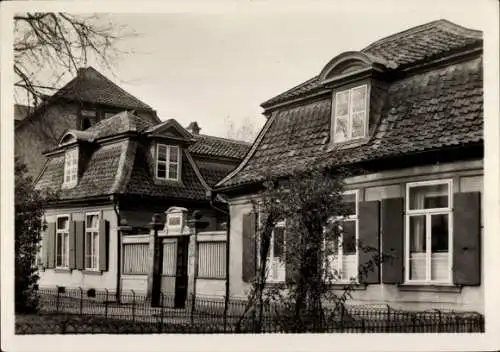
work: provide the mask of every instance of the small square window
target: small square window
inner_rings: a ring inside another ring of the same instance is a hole
[[[68,188],[76,185],[78,180],[78,148],[74,148],[65,152],[65,156],[64,173],[63,185]]]
[[[172,146],[168,145],[158,144],[156,150],[156,176],[158,179],[169,180],[173,180],[177,181],[179,179],[180,167],[180,148],[176,146]]]
[[[338,92],[335,95],[335,100],[333,118],[333,139],[334,143],[339,143],[366,137],[368,124],[368,87],[366,84]]]

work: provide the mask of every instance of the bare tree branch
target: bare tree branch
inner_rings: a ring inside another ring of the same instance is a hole
[[[65,74],[74,73],[81,67],[86,66],[91,60],[111,70],[113,60],[120,52],[117,46],[118,41],[134,34],[125,32],[115,24],[103,22],[102,15],[90,15],[84,16],[65,13],[25,13],[14,16],[15,33],[14,42],[14,70],[16,77],[15,86],[22,95],[27,94],[28,100],[28,105],[38,105],[43,95],[42,90],[47,87],[53,87],[58,84]],[[42,71],[46,75],[48,70],[51,77],[40,77]]]

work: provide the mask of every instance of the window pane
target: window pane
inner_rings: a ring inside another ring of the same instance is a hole
[[[87,215],[86,226],[88,228],[97,228],[98,226],[98,215],[94,214],[95,215]]]
[[[365,135],[365,116],[366,116],[365,112],[360,112],[362,113],[354,113],[352,121],[352,136],[353,138],[362,137]]]
[[[336,94],[335,115],[338,116],[343,116],[348,115],[348,111],[349,111],[348,107],[349,101],[349,91],[345,91]]]
[[[67,255],[68,251],[68,234],[66,234],[62,236],[63,241],[62,250],[62,265],[64,266],[68,266],[68,259]]]
[[[342,260],[342,274],[341,279],[346,280],[350,280],[356,278],[357,274],[356,255],[353,254],[347,255],[344,254]]]
[[[344,209],[346,212],[345,216],[346,215],[356,215],[356,194],[352,193],[348,194],[343,195],[343,203],[345,207]]]
[[[177,162],[178,160],[178,153],[179,149],[176,147],[170,147],[170,161],[173,162]]]
[[[62,252],[63,254],[62,245],[62,234],[57,234],[56,245],[56,266],[62,266]]]
[[[410,200],[410,210],[418,209],[441,208],[445,208],[449,206],[448,195],[448,184],[440,184],[436,185],[428,185],[412,187],[411,186],[409,194]]]
[[[366,97],[366,86],[361,86],[363,87],[354,88],[352,91],[352,101],[351,99],[352,107],[352,111],[355,112],[365,111]]]
[[[335,132],[334,136],[335,142],[340,142],[344,141],[348,139],[348,117],[336,117],[335,128]]]
[[[431,267],[431,280],[446,281],[449,279],[448,253],[449,248],[448,237],[448,214],[437,214],[431,216],[431,231],[432,244]]]
[[[166,178],[166,165],[162,163],[158,163],[157,168],[157,177],[160,178]]]
[[[410,217],[409,229],[410,233],[409,239],[410,243],[410,280],[426,280],[426,222],[425,215],[421,215],[419,216],[414,216]]]
[[[274,238],[273,236],[274,244],[274,258],[282,258],[284,251],[284,227],[276,227],[273,232]]]
[[[177,179],[177,164],[170,164],[169,167],[169,179]]]
[[[158,147],[158,159],[156,160],[162,161],[166,161],[167,159],[167,150],[166,146],[160,145]]]
[[[343,255],[348,255],[356,253],[356,221],[344,221],[343,226],[342,224],[343,229],[342,242]]]
[[[92,234],[89,232],[86,233],[85,246],[85,253],[88,257],[89,256],[92,254]]]
[[[59,217],[57,220],[57,229],[61,230],[61,229],[63,230],[68,228],[68,224],[69,220],[67,217]]]

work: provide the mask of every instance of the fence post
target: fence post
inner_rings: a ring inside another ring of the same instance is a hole
[[[135,321],[135,294],[134,290],[131,290],[133,296],[132,309],[132,321]]]
[[[196,297],[192,292],[191,297],[191,312],[190,316],[191,324],[193,324],[194,320],[194,316],[196,300]]]
[[[79,285],[80,297],[80,307],[79,311],[80,317],[83,313],[83,290]]]
[[[161,311],[160,312],[160,323],[159,332],[161,333],[163,328],[163,324],[164,310],[164,296],[163,292],[160,292],[160,307]]]
[[[225,302],[223,317],[223,331],[226,332],[227,330],[227,319],[228,311],[229,301],[229,297],[227,296],[225,296]]]
[[[437,332],[441,332],[442,328],[442,320],[441,311],[438,309],[434,309],[438,314],[438,327]]]
[[[390,332],[391,313],[391,309],[390,305],[387,305],[386,328],[386,332]]]
[[[60,294],[59,286],[56,286],[57,288],[56,304],[56,310],[57,314],[59,312]]]
[[[106,292],[105,299],[105,318],[107,318],[108,312],[108,296],[109,292],[107,288],[105,288],[105,294]]]

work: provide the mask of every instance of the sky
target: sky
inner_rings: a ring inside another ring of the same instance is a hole
[[[103,67],[95,67],[131,93],[153,107],[161,119],[175,118],[185,127],[192,121],[197,121],[203,133],[226,137],[232,123],[235,130],[248,123],[258,131],[265,121],[260,103],[318,74],[333,57],[345,51],[358,50],[381,38],[420,24],[443,18],[469,28],[484,30],[486,12],[474,1],[436,1],[392,2],[377,1],[377,7],[373,6],[374,2],[355,1],[350,3],[332,1],[327,10],[314,11],[313,3],[304,1],[305,11],[239,11],[211,12],[194,11],[182,13],[118,13],[101,15],[103,21],[126,27],[137,34],[133,37],[124,39],[119,44],[120,49],[130,52],[120,57],[110,72]]]

